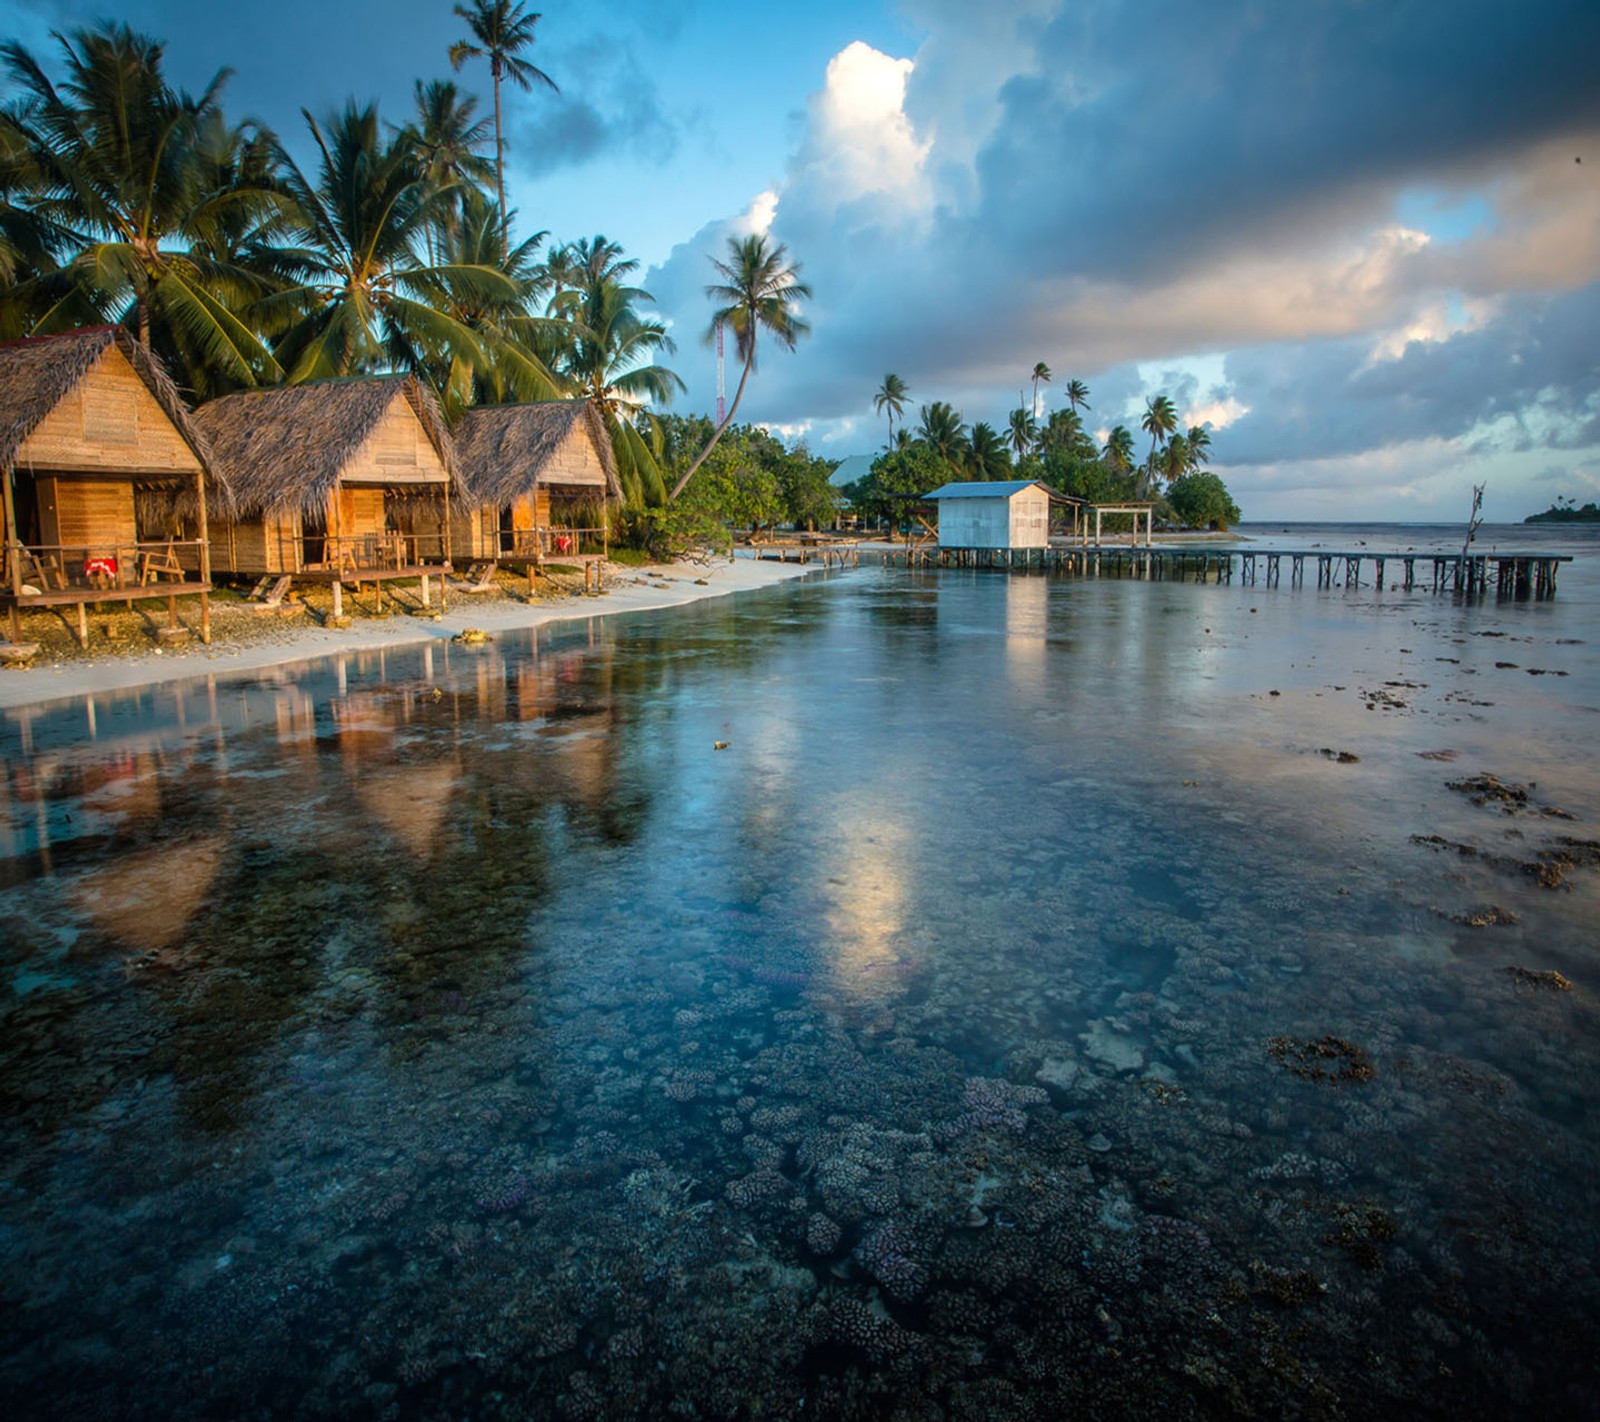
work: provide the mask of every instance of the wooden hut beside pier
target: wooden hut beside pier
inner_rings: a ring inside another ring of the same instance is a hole
[[[380,591],[387,580],[419,579],[424,603],[429,601],[429,577],[442,578],[450,562],[452,498],[460,498],[453,444],[435,396],[413,376],[337,379],[225,396],[200,407],[194,418],[235,492],[236,516],[211,522],[211,565],[217,572],[258,578],[274,576],[332,584],[337,616],[343,586],[371,583]]]
[[[588,565],[605,558],[609,548],[609,512],[622,498],[611,440],[597,408],[585,399],[474,407],[461,416],[453,435],[472,513],[455,527],[471,539],[472,556],[482,561],[528,567],[530,576],[547,561]]]
[[[938,544],[939,548],[978,549],[1008,549],[1043,548],[1049,545],[1050,503],[1055,496],[1047,486],[1037,481],[1009,481],[949,483],[924,496],[938,505]]]
[[[166,600],[170,628],[177,630],[177,597],[200,596],[202,637],[209,642],[208,494],[226,496],[205,444],[171,380],[148,349],[121,327],[105,326],[0,345],[0,472],[3,476],[4,561],[0,595],[9,613],[11,640],[21,639],[20,611],[29,608],[76,609],[77,636],[88,645],[87,604]]]

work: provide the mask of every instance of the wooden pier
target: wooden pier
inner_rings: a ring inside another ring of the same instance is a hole
[[[747,545],[758,560],[805,563],[820,562],[826,567],[860,566],[860,543],[855,540],[844,540],[802,535],[792,539],[753,542]]]
[[[1229,583],[1281,585],[1286,567],[1290,586],[1304,586],[1309,569],[1318,588],[1401,587],[1408,591],[1426,585],[1432,592],[1479,596],[1493,588],[1498,596],[1544,600],[1555,596],[1559,566],[1573,560],[1571,555],[1516,553],[1473,554],[1324,550],[1151,546],[1051,546],[1047,548],[958,548],[916,545],[885,552],[886,563],[911,567],[944,567],[1046,572],[1074,576]]]

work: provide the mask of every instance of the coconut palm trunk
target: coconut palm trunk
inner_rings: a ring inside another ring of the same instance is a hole
[[[754,364],[755,346],[751,343],[733,399],[722,422],[716,427],[710,440],[688,469],[672,488],[669,498],[676,499],[711,453],[734,418]]]

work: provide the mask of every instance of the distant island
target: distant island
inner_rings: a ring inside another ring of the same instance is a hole
[[[1569,498],[1560,499],[1547,510],[1526,517],[1522,522],[1531,524],[1585,522],[1600,522],[1600,506],[1592,501],[1579,507]]]

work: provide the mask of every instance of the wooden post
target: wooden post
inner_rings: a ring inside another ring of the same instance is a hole
[[[82,648],[87,649],[89,636],[86,602],[81,600],[77,603],[78,615],[78,639]]]
[[[332,584],[332,616],[335,620],[343,617],[342,602],[342,582],[336,578]]]
[[[421,601],[424,608],[429,608],[431,605],[430,598],[429,575],[425,572],[420,575],[420,583]]]
[[[176,596],[172,595],[167,598],[167,603],[169,618],[168,629],[177,629],[179,625],[176,606],[177,600]]]
[[[3,491],[7,560],[13,598],[21,596],[21,553],[20,532],[16,525],[14,490],[14,464],[8,463],[4,469]]]

